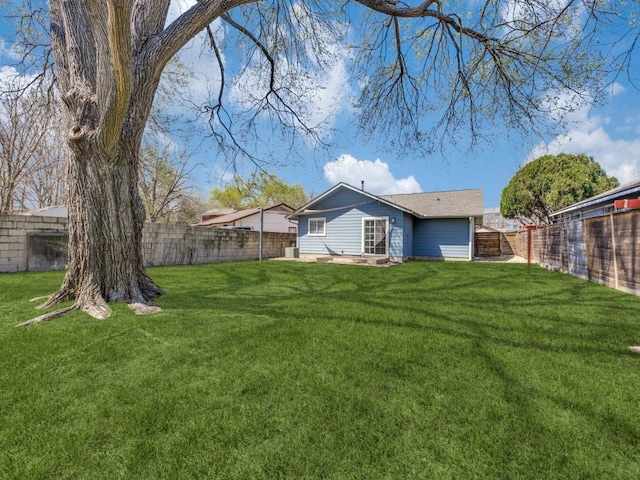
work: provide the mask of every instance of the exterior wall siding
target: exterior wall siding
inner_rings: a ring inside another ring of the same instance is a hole
[[[392,207],[349,190],[343,189],[338,191],[313,206],[315,210],[331,210],[316,214],[300,216],[298,224],[299,236],[298,246],[301,254],[351,255],[361,255],[363,251],[362,238],[363,218],[378,217],[389,217],[389,257],[403,257],[404,250],[403,231],[404,217],[402,212]],[[325,236],[308,236],[308,222],[309,218],[324,218],[326,223]],[[395,223],[391,223],[391,219],[395,219]]]
[[[469,258],[470,246],[470,232],[469,220],[465,218],[463,219],[438,219],[418,220],[414,221],[413,236],[414,256],[418,256],[444,258]]]
[[[414,217],[410,215],[405,213],[403,216],[403,234],[404,232],[403,245],[404,245],[403,254],[404,258],[408,258],[414,255],[414,245],[413,247],[414,229],[413,227],[414,223]]]

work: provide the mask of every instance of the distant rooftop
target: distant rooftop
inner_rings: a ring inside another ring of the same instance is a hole
[[[232,223],[239,220],[259,213],[262,206],[233,212],[225,215],[216,216],[199,222],[194,225],[198,226],[209,226],[230,223]],[[287,213],[291,213],[294,209],[283,203],[263,208],[264,212],[273,210],[286,212]]]
[[[55,206],[46,207],[39,209],[29,211],[23,213],[23,215],[52,217],[67,218],[68,216],[68,207],[63,205]]]

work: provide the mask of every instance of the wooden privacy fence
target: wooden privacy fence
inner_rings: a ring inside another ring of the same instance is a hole
[[[513,255],[514,253],[511,246],[513,234],[507,234],[500,232],[476,232],[474,240],[474,257],[494,257],[504,255]]]
[[[531,261],[549,269],[564,272],[597,283],[605,285],[640,296],[640,210],[630,211],[577,220],[570,220],[531,231]],[[517,232],[516,253],[527,259],[528,232]]]

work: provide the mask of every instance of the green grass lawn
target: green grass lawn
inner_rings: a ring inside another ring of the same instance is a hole
[[[640,479],[640,356],[629,351],[627,346],[640,344],[640,298],[536,267],[513,264],[411,262],[392,268],[309,264],[269,261],[150,269],[151,276],[168,292],[158,302],[166,311],[151,317],[137,317],[123,305],[115,305],[111,319],[97,322],[79,311],[50,322],[21,329],[13,325],[38,314],[28,299],[54,292],[63,273],[0,274],[0,479],[581,479]]]

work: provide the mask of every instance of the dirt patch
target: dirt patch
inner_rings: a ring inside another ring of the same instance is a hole
[[[514,255],[502,255],[504,256],[490,257],[474,257],[473,261],[480,262],[489,262],[510,263],[527,263],[526,259],[522,257]]]

